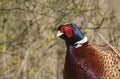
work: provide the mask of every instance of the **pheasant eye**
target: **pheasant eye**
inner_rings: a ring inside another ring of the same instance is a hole
[[[72,27],[65,25],[61,27],[61,32],[62,32],[69,38],[73,37],[72,36]]]
[[[70,30],[70,28],[68,27],[66,27],[65,30]]]
[[[67,31],[71,29],[69,26],[62,26],[61,31],[63,32]]]

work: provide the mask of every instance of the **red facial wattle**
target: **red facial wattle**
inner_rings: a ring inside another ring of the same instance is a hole
[[[72,27],[68,26],[64,25],[66,26],[62,26],[61,31],[64,32],[67,37],[70,38],[72,37],[72,30],[73,32]]]

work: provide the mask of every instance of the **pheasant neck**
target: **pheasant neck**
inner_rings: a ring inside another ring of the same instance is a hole
[[[81,40],[76,42],[72,45],[69,46],[72,47],[76,48],[81,47],[87,42],[88,42],[88,40],[86,36]]]

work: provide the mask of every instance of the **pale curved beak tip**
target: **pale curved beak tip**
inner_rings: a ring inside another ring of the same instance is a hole
[[[57,37],[59,37],[63,35],[65,33],[63,33],[59,31],[57,33]]]

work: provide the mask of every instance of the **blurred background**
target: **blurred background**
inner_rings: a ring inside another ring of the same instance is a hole
[[[92,45],[96,44],[103,45],[108,45],[112,47],[118,53],[120,53],[120,4],[119,6],[120,0],[0,0],[0,79],[63,79],[62,77],[62,73],[64,64],[64,60],[66,48],[65,47],[64,41],[58,38],[56,38],[56,29],[60,24],[69,23],[74,23],[78,25],[83,33],[88,37],[89,41]]]

